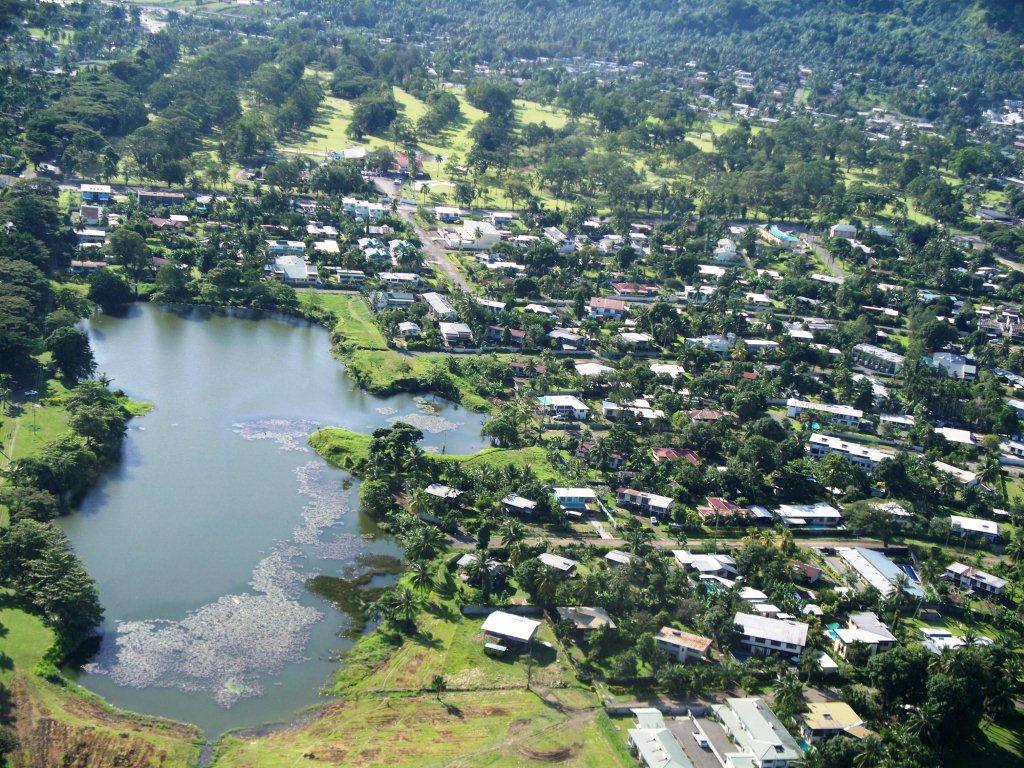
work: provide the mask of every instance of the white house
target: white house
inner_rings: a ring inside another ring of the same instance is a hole
[[[591,505],[596,505],[598,500],[596,492],[593,489],[585,487],[554,487],[552,490],[556,500],[563,509],[585,510]]]
[[[578,565],[576,561],[557,555],[549,553],[542,553],[536,557],[541,563],[565,575],[572,575],[575,571]]]
[[[712,710],[731,740],[737,745],[739,751],[726,753],[721,757],[724,768],[792,768],[802,763],[805,754],[762,698],[746,698],[728,698],[725,704],[712,705]]]
[[[809,625],[799,622],[768,617],[760,615],[738,612],[733,620],[739,637],[739,642],[753,654],[762,655],[777,653],[795,659],[799,659],[807,643]]]
[[[540,622],[529,618],[501,611],[493,611],[483,622],[481,629],[484,634],[505,641],[510,641],[517,644],[524,645],[530,643],[540,626]]]
[[[815,433],[810,436],[808,447],[808,454],[815,459],[820,459],[830,454],[835,453],[847,458],[850,462],[868,472],[872,472],[878,464],[885,459],[893,457],[888,453],[866,445],[823,434]]]
[[[895,375],[899,373],[905,362],[905,356],[870,344],[861,343],[853,346],[852,353],[853,360],[857,363],[873,370],[890,375]]]
[[[421,299],[428,305],[431,314],[442,320],[450,320],[457,317],[457,312],[445,296],[435,292],[426,292],[421,295]]]
[[[538,401],[546,414],[559,418],[563,418],[581,421],[589,418],[589,407],[577,397],[572,395],[547,395],[538,397]]]
[[[966,537],[986,538],[994,541],[1000,537],[1000,525],[993,521],[956,515],[951,515],[950,520],[951,531]]]
[[[835,649],[844,659],[848,659],[851,650],[858,647],[863,648],[869,656],[888,650],[896,644],[896,638],[888,628],[872,611],[850,613],[847,626],[829,630]]]
[[[697,554],[684,550],[674,550],[673,554],[677,562],[685,569],[697,571],[701,576],[717,576],[721,577],[736,576],[737,572],[735,560],[731,556],[722,554]]]
[[[805,412],[811,413],[821,420],[845,426],[856,426],[863,417],[863,411],[848,405],[821,403],[802,400],[790,397],[787,401],[787,415],[791,418],[795,418]]]
[[[838,509],[824,502],[817,502],[813,504],[784,504],[779,506],[775,513],[781,521],[789,527],[812,528],[835,528],[842,524],[842,516]]]

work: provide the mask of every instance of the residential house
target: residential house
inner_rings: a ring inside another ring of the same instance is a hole
[[[461,219],[462,215],[461,209],[455,207],[441,206],[434,207],[434,213],[437,219],[444,223],[456,223]]]
[[[661,628],[655,636],[656,647],[663,651],[674,661],[682,663],[706,661],[709,650],[713,643],[712,639],[666,626]]]
[[[950,352],[937,352],[932,355],[930,359],[926,359],[930,366],[942,372],[945,376],[966,381],[975,381],[977,374],[977,367],[970,357]]]
[[[445,346],[450,348],[459,347],[470,347],[474,344],[474,340],[471,328],[467,324],[460,322],[440,322],[438,325],[440,335]]]
[[[585,487],[553,487],[552,490],[556,500],[564,510],[573,510],[584,511],[593,506],[598,505],[598,498],[596,493],[593,489]]]
[[[605,560],[609,567],[617,567],[625,565],[629,565],[632,561],[633,556],[626,552],[619,550],[611,550],[605,554]]]
[[[808,625],[803,623],[784,619],[771,618],[757,614],[738,612],[734,618],[739,643],[754,655],[780,654],[798,661],[807,643]]]
[[[537,398],[545,413],[556,418],[577,420],[581,421],[589,419],[589,407],[577,397],[572,395],[545,395]]]
[[[74,231],[79,246],[84,247],[93,247],[105,244],[107,234],[106,230],[97,228],[83,228]]]
[[[814,744],[838,735],[845,735],[860,739],[871,733],[865,725],[862,719],[849,704],[841,701],[832,702],[808,702],[806,711],[799,716],[799,731],[802,739],[809,744]]]
[[[420,295],[420,299],[428,305],[429,310],[432,315],[440,320],[454,320],[458,315],[458,313],[445,296],[435,292],[427,292]]]
[[[787,408],[787,415],[791,418],[795,418],[806,412],[813,414],[816,419],[848,427],[855,427],[864,416],[863,411],[848,405],[821,403],[812,402],[790,397],[786,402]]]
[[[590,361],[584,362],[578,361],[574,363],[574,368],[577,374],[585,378],[604,379],[614,372],[615,369],[604,364]]]
[[[183,192],[176,192],[169,190],[153,190],[138,189],[134,190],[139,207],[175,206],[184,204],[186,197]]]
[[[982,595],[999,596],[1003,595],[1007,584],[1006,580],[960,562],[955,562],[946,567],[943,577],[960,587]]]
[[[489,250],[498,244],[502,238],[498,229],[489,222],[470,220],[466,219],[452,234],[448,234],[445,240],[447,245],[454,249],[478,251]]]
[[[531,515],[537,506],[537,502],[518,495],[513,493],[509,493],[501,500],[502,508],[506,513]]]
[[[947,629],[940,627],[932,627],[927,626],[919,628],[922,635],[922,645],[932,653],[938,655],[947,650],[954,650],[965,646],[967,642],[962,636],[954,635]],[[985,636],[977,636],[973,641],[975,645],[992,645],[992,639]]]
[[[355,198],[347,197],[343,197],[342,202],[342,210],[347,216],[365,221],[369,220],[373,221],[378,220],[384,216],[387,211],[387,207],[383,204]]]
[[[457,504],[459,498],[462,494],[461,491],[446,485],[438,483],[432,483],[425,488],[425,493],[448,504]]]
[[[937,460],[931,463],[935,469],[944,474],[951,476],[966,488],[971,488],[977,486],[979,482],[979,477],[977,473],[957,467],[953,465]]]
[[[110,202],[112,198],[111,186],[104,184],[100,184],[84,183],[80,185],[80,193],[82,201],[88,203],[97,203],[106,204]]]
[[[981,538],[993,541],[998,540],[1000,536],[1000,525],[993,521],[957,515],[951,515],[950,520],[950,527],[951,531],[967,538]]]
[[[864,611],[850,614],[847,627],[838,627],[828,630],[835,649],[844,659],[850,659],[853,651],[867,656],[872,656],[890,649],[896,644],[896,638],[874,612]]]
[[[824,502],[817,502],[812,504],[784,504],[779,506],[775,513],[778,518],[787,526],[793,528],[838,528],[842,522],[842,516],[838,509]]]
[[[406,321],[398,324],[398,331],[401,336],[406,339],[413,338],[419,338],[421,335],[421,327],[414,322]]]
[[[710,351],[723,356],[727,355],[734,345],[736,341],[736,336],[731,332],[727,334],[709,334],[704,336],[686,339],[686,343],[695,346],[702,346]]]
[[[611,284],[612,291],[618,296],[624,299],[648,299],[657,297],[658,293],[658,285],[630,282],[616,282]]]
[[[557,555],[549,553],[542,553],[536,557],[543,565],[553,569],[563,576],[572,576],[575,572],[578,565],[576,561]]]
[[[788,249],[794,247],[798,242],[798,238],[790,232],[786,232],[774,224],[764,227],[758,228],[757,233],[760,238],[769,244],[774,246]]]
[[[675,501],[670,497],[624,487],[620,487],[616,493],[616,500],[619,505],[642,514],[661,517],[668,514]]]
[[[838,547],[836,553],[863,581],[876,589],[883,597],[887,597],[895,591],[898,583],[903,582],[906,593],[920,600],[924,598],[924,592],[919,582],[882,553],[862,547]]]
[[[615,299],[600,297],[592,297],[589,301],[589,307],[588,314],[591,319],[603,319],[608,318],[616,320],[621,320],[625,318],[628,312],[628,308],[627,303],[619,299]]]
[[[736,752],[727,752],[721,756],[725,768],[793,768],[803,762],[805,754],[762,698],[728,698],[725,704],[712,705],[711,709],[730,738],[738,748]]]
[[[735,559],[730,556],[723,554],[697,554],[684,550],[674,550],[673,554],[678,564],[685,569],[695,571],[701,576],[712,576],[725,577],[737,575]]]
[[[727,525],[734,520],[747,517],[747,510],[740,506],[722,497],[708,496],[705,504],[697,507],[698,514],[705,520],[714,520],[720,522],[725,521]]]
[[[484,634],[504,642],[520,646],[528,645],[533,639],[540,626],[541,622],[522,616],[501,611],[495,611],[488,615],[482,625],[481,629]]]
[[[374,302],[375,306],[379,309],[384,309],[408,307],[412,305],[415,301],[414,293],[402,291],[383,291],[376,295]]]
[[[376,277],[385,285],[391,287],[416,287],[419,283],[419,277],[417,274],[408,272],[379,272]]]
[[[635,754],[642,768],[694,768],[675,735],[666,725],[663,714],[656,708],[636,708],[632,710],[637,719],[637,726],[628,732],[628,742],[630,751]]]
[[[82,205],[79,210],[79,220],[81,224],[87,227],[93,227],[98,225],[102,219],[103,213],[103,207],[98,205]]]
[[[870,369],[889,375],[895,375],[900,372],[905,362],[905,356],[874,345],[863,343],[859,343],[852,348],[852,357],[854,362]]]
[[[596,629],[604,627],[614,630],[617,626],[606,611],[599,607],[556,607],[559,621],[572,623],[574,640],[578,643],[586,642]]]
[[[856,226],[851,224],[836,224],[831,227],[829,231],[829,237],[833,238],[852,239],[856,238],[858,230]]]
[[[269,267],[270,274],[274,279],[290,285],[310,285],[319,282],[319,274],[316,266],[306,261],[302,256],[291,254],[277,256]]]
[[[888,458],[892,458],[892,454],[866,445],[819,433],[813,433],[810,438],[808,446],[808,454],[815,459],[820,459],[827,455],[835,453],[844,457],[868,473],[873,472],[878,463]]]
[[[301,256],[305,254],[305,243],[300,241],[276,239],[265,241],[268,254],[272,257],[284,255],[294,255]]]
[[[637,352],[646,351],[650,349],[653,338],[648,334],[628,331],[624,331],[615,335],[614,340],[616,344],[630,351]]]

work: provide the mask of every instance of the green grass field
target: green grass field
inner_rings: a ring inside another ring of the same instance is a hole
[[[8,414],[0,416],[0,444],[4,452],[0,456],[0,467],[4,467],[10,461],[35,455],[45,444],[68,433],[68,415],[61,402],[68,390],[57,380],[50,380],[39,386],[39,393],[32,401],[9,407]]]
[[[343,338],[342,347],[348,351],[359,349],[370,350],[387,350],[387,344],[375,321],[372,311],[362,295],[351,293],[316,291],[309,289],[300,293],[300,299],[303,303],[316,305],[334,313],[338,319],[335,329]]]
[[[214,768],[283,768],[312,762],[346,768],[350,766],[376,766],[430,768],[452,765],[462,768],[514,768],[555,764],[571,768],[615,768],[635,765],[617,744],[610,741],[594,710],[565,714],[534,693],[497,691],[482,693],[446,693],[438,700],[431,696],[406,696],[374,697],[336,702],[312,724],[280,730],[261,737],[230,736],[222,740],[215,757]]]
[[[1024,715],[1018,713],[997,722],[984,722],[974,737],[961,745],[945,764],[950,768],[1019,768],[1024,765]]]
[[[467,467],[487,467],[493,470],[500,470],[507,466],[530,466],[542,481],[553,482],[559,480],[559,475],[548,461],[545,450],[538,445],[525,448],[515,449],[485,448],[472,454],[427,454],[428,459],[439,462],[458,462]],[[371,437],[342,428],[324,428],[310,436],[309,443],[324,458],[335,465],[347,468],[352,468],[367,460]]]
[[[5,606],[0,608],[0,684],[8,684],[13,677],[15,670],[31,672],[54,642],[54,632],[44,625],[41,619],[14,607]],[[0,606],[8,598],[6,594],[0,594]]]
[[[490,404],[475,392],[467,380],[449,370],[447,363],[448,356],[441,354],[410,355],[388,350],[358,349],[347,357],[348,370],[362,387],[375,394],[388,395],[403,392],[433,392],[440,395],[454,397],[463,406],[476,411],[487,411]]]

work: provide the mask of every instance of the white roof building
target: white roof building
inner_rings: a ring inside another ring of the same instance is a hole
[[[681,566],[697,571],[701,574],[720,575],[726,573],[734,575],[737,573],[735,560],[731,556],[722,554],[697,554],[684,550],[673,550],[674,557]]]
[[[776,514],[782,522],[791,527],[838,527],[842,521],[842,516],[838,509],[824,502],[818,502],[813,504],[783,504],[776,510]]]
[[[485,620],[481,628],[484,633],[511,640],[521,643],[527,643],[531,641],[540,626],[540,622],[526,617],[500,611],[494,611]]]
[[[574,560],[550,553],[542,553],[536,557],[542,564],[564,573],[571,573],[577,567],[578,563]]]
[[[723,754],[725,768],[788,768],[803,762],[804,753],[762,698],[746,698],[728,698],[725,704],[711,706],[714,712],[734,743],[739,747],[739,751]]]

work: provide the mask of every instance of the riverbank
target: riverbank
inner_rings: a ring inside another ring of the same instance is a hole
[[[539,446],[516,449],[484,448],[471,454],[450,454],[426,453],[425,458],[429,461],[440,463],[449,462],[459,463],[466,467],[485,466],[493,470],[499,470],[507,466],[531,467],[541,481],[556,482],[559,474],[549,463],[545,449]],[[308,441],[310,446],[328,462],[359,476],[368,457],[371,436],[358,433],[344,428],[331,427],[318,430],[311,435]]]

